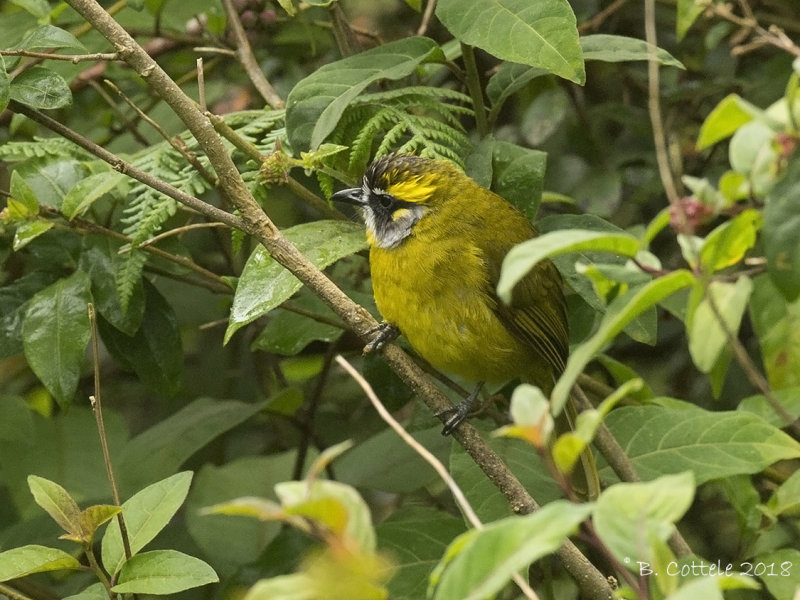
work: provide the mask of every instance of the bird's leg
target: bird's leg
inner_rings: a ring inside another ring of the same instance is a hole
[[[394,325],[385,321],[368,331],[370,335],[374,334],[374,337],[365,346],[363,350],[364,354],[379,352],[388,344],[395,340],[400,333],[399,329]]]
[[[453,406],[436,413],[436,416],[449,415],[444,422],[444,426],[442,430],[442,435],[448,435],[454,431],[468,416],[485,382],[479,382],[474,389],[464,400]]]

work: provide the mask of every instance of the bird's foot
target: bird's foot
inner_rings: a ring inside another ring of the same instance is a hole
[[[455,405],[437,412],[435,416],[440,417],[447,416],[443,422],[444,424],[441,434],[446,436],[452,433],[468,416],[483,386],[483,382],[479,382],[474,389],[464,400]]]
[[[375,336],[364,346],[363,354],[368,354],[382,351],[385,346],[395,340],[399,335],[399,329],[393,324],[387,322],[383,322],[368,331],[368,334]]]

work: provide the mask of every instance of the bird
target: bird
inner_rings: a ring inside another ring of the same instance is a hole
[[[388,154],[374,160],[365,171],[360,187],[341,190],[330,196],[333,201],[348,203],[359,208],[365,223],[374,298],[383,320],[367,350],[375,350],[402,333],[416,353],[437,369],[476,383],[474,391],[463,401],[447,411],[443,434],[452,433],[467,417],[484,383],[519,380],[536,385],[548,395],[565,367],[569,351],[567,312],[561,275],[551,260],[540,261],[515,287],[510,304],[503,303],[496,292],[503,259],[513,246],[539,235],[529,219],[501,196],[479,185],[452,161],[405,154]]]

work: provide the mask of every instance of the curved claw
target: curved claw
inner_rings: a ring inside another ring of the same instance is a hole
[[[468,416],[484,384],[483,382],[479,382],[474,389],[464,400],[453,406],[437,412],[435,416],[440,417],[446,415],[450,415],[443,421],[444,425],[441,434],[446,436],[452,433]]]
[[[366,344],[363,350],[364,355],[374,352],[380,352],[388,344],[398,337],[400,333],[398,328],[392,324],[387,322],[383,322],[369,331],[370,334],[375,334],[371,341]]]

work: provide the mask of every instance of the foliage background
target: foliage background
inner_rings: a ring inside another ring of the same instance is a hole
[[[650,20],[642,2],[587,0],[543,4],[574,11],[580,35],[609,34],[644,40],[650,24],[660,46],[660,107],[655,109],[646,49],[622,61],[608,45],[584,46],[576,61],[564,69],[548,62],[538,71],[501,61],[490,50],[514,51],[503,35],[485,41],[457,16],[468,3],[442,2],[433,17],[413,1],[276,2],[248,0],[229,2],[252,48],[249,55],[218,1],[149,1],[105,4],[192,99],[201,98],[267,161],[229,147],[249,189],[276,225],[358,303],[374,312],[360,227],[345,221],[326,228],[318,219],[342,219],[323,200],[335,188],[357,179],[372,155],[397,148],[455,159],[538,221],[541,232],[587,230],[648,240],[630,252],[639,266],[587,245],[580,256],[589,266],[576,273],[574,253],[556,258],[574,292],[569,298],[573,344],[592,338],[609,306],[620,307],[647,283],[688,266],[696,283],[632,315],[624,333],[614,332],[590,367],[600,398],[634,376],[645,382],[621,410],[612,410],[607,422],[646,479],[694,468],[688,511],[662,518],[675,522],[697,556],[737,564],[775,556],[794,565],[789,577],[762,578],[762,589],[729,591],[729,596],[791,598],[799,578],[796,463],[797,447],[777,429],[798,437],[764,397],[773,393],[792,420],[800,414],[797,283],[797,108],[766,118],[760,111],[780,99],[796,104],[799,17],[793,0],[709,4],[704,12],[689,2],[653,2]],[[320,299],[272,271],[251,266],[267,257],[254,239],[208,221],[44,131],[15,109],[0,114],[0,187],[5,205],[0,232],[0,551],[31,544],[62,547],[59,527],[33,502],[27,479],[32,474],[60,483],[81,506],[110,502],[106,471],[88,399],[100,374],[108,443],[123,501],[146,486],[185,470],[195,472],[185,506],[152,543],[200,557],[215,569],[222,583],[185,593],[228,597],[264,578],[300,570],[314,538],[274,522],[200,513],[200,509],[242,496],[275,497],[274,485],[303,476],[319,452],[349,438],[355,446],[327,467],[328,477],[356,488],[371,510],[379,547],[392,552],[399,570],[388,586],[392,598],[421,598],[429,572],[465,526],[447,490],[433,471],[395,436],[369,406],[360,387],[333,362],[338,353],[350,358],[415,437],[446,463],[486,522],[509,516],[508,505],[457,443],[439,435],[438,422],[379,357],[360,357],[362,343]],[[5,71],[0,99],[41,108],[66,126],[177,188],[229,210],[230,202],[212,181],[208,159],[174,114],[133,71],[119,62],[47,60],[24,73],[33,56],[19,57],[12,51],[111,52],[109,44],[64,3],[13,1],[0,8]],[[541,504],[562,494],[530,447],[505,439],[492,442]],[[39,576],[21,588],[33,598],[74,594],[94,580],[82,573],[68,577]],[[554,560],[544,560],[533,571],[540,594],[569,598],[575,588]],[[511,385],[475,423],[484,434],[505,423]],[[320,97],[358,89],[334,120],[321,114]],[[712,278],[735,345],[717,325],[707,297]],[[691,441],[660,460],[649,455],[677,429]],[[90,354],[87,303],[97,305],[101,353]],[[357,73],[324,66],[375,47]],[[641,597],[666,597],[675,590],[653,581],[635,590]],[[662,431],[654,406],[686,411]],[[594,548],[589,557],[606,573],[620,566]],[[74,39],[50,31],[26,38],[46,22],[72,32]],[[390,76],[389,63],[405,51],[412,63]],[[655,437],[637,455],[639,428]],[[550,39],[557,48],[568,48],[568,29]],[[700,443],[715,423],[722,423],[718,438]],[[196,57],[204,56],[203,89],[196,74]],[[105,79],[112,81],[140,111],[125,103]],[[651,126],[654,113],[664,127],[663,140]],[[746,421],[751,412],[764,417],[770,426]],[[669,501],[666,483],[654,493]],[[253,65],[267,77],[253,81]],[[413,38],[421,26],[429,41]]]

